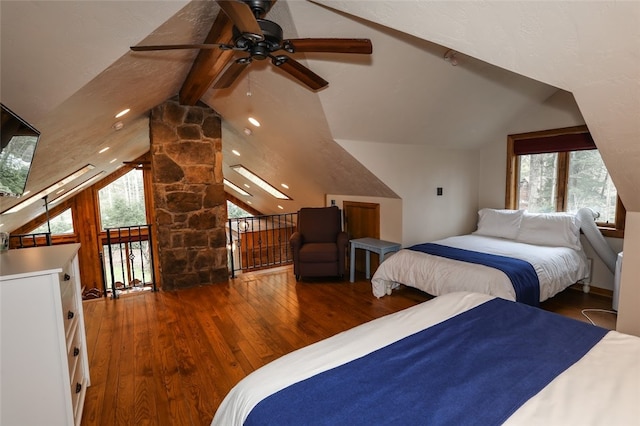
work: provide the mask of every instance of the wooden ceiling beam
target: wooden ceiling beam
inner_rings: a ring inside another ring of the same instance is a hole
[[[179,100],[182,105],[195,105],[225,68],[228,63],[234,56],[235,51],[231,50],[211,49],[206,49],[199,52],[179,93]],[[216,18],[208,35],[204,43],[214,43],[231,44],[233,40],[233,24],[224,12],[220,12]]]

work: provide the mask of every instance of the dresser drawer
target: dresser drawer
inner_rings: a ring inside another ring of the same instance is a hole
[[[63,305],[62,313],[65,332],[65,337],[67,341],[71,338],[75,328],[77,325],[78,309],[75,298],[71,298],[73,299],[69,299],[68,303]]]
[[[70,376],[71,380],[73,378],[73,374],[78,364],[80,363],[83,356],[82,351],[81,338],[80,334],[76,331],[73,335],[68,345],[68,351],[67,355],[68,365],[68,369]]]
[[[81,362],[77,362],[74,370],[71,376],[70,388],[72,405],[74,416],[76,419],[78,424],[77,414],[79,411],[79,404],[84,400],[80,398],[85,392],[86,382],[87,382],[84,376],[82,367]]]

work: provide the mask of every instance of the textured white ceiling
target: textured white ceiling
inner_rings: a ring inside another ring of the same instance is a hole
[[[503,138],[505,125],[514,116],[544,101],[561,87],[568,87],[566,79],[542,79],[547,85],[494,66],[490,62],[527,74],[515,66],[527,53],[504,41],[512,34],[497,28],[484,49],[476,49],[472,42],[475,19],[471,14],[490,11],[466,2],[326,2],[361,17],[356,18],[312,2],[279,0],[267,17],[283,26],[285,37],[365,37],[373,40],[374,55],[309,54],[299,59],[331,84],[317,94],[309,91],[266,62],[252,64],[250,70],[230,90],[208,91],[201,99],[221,114],[224,120],[223,145],[225,176],[239,185],[245,182],[227,167],[240,162],[276,185],[283,182],[291,187],[285,192],[295,200],[284,205],[286,211],[294,211],[301,206],[323,204],[325,193],[395,197],[395,193],[334,141],[338,140],[443,146],[471,150],[496,137]],[[90,162],[107,173],[148,150],[146,115],[150,108],[177,94],[196,54],[192,51],[131,53],[129,45],[202,42],[219,10],[215,2],[153,1],[4,1],[0,2],[1,74],[1,100],[43,132],[28,187],[36,192]],[[2,215],[8,231],[42,211],[39,205],[15,215]],[[252,205],[265,213],[280,212],[275,201],[256,192]],[[259,117],[263,125],[248,138],[243,132],[249,112]],[[112,127],[114,114],[126,106],[133,112],[123,119],[126,129],[116,132]],[[460,51],[458,67],[451,66],[442,56],[450,46]],[[0,199],[0,212],[17,202],[12,199]],[[104,154],[96,154],[104,145],[112,148]],[[230,153],[237,148],[240,158]]]
[[[398,1],[346,1],[318,0],[318,2],[337,9],[455,49],[503,68],[573,93],[583,116],[605,161],[627,210],[637,212],[640,208],[640,193],[637,189],[640,178],[640,63],[640,1],[616,2],[611,1],[589,2],[556,1],[552,2],[523,1],[511,2],[490,1],[486,2],[461,1],[457,2],[435,1],[416,2]]]

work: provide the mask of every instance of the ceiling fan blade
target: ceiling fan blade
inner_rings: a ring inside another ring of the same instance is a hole
[[[255,41],[264,40],[264,35],[250,7],[245,3],[241,1],[231,0],[216,0],[219,5],[224,12],[230,19],[238,30],[246,37]]]
[[[175,45],[159,45],[137,46],[131,46],[130,49],[134,51],[153,51],[168,50],[191,49],[218,49],[227,50],[232,49],[232,46],[224,44],[179,44]]]
[[[211,88],[216,89],[224,89],[230,87],[233,83],[242,73],[251,62],[250,60],[242,60],[246,58],[242,58],[241,60],[235,61],[226,69],[222,75]]]
[[[289,57],[283,55],[275,57],[272,57],[272,63],[298,80],[313,90],[318,90],[328,85],[328,82],[300,63]]]
[[[320,52],[341,53],[372,54],[372,42],[368,39],[321,38],[303,38],[301,39],[292,39],[283,41],[283,48],[291,53],[302,52]]]

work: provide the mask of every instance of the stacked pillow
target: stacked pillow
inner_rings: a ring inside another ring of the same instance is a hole
[[[529,213],[523,210],[491,209],[485,208],[478,212],[479,217],[478,229],[472,234],[509,239],[530,244],[548,246],[567,247],[577,250],[581,250],[580,237],[580,222],[575,215],[564,213]]]

